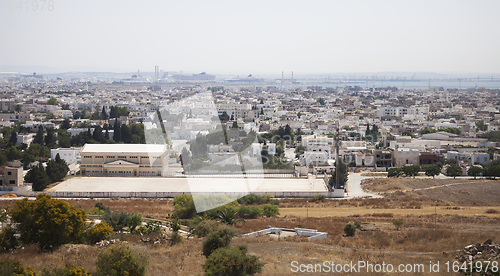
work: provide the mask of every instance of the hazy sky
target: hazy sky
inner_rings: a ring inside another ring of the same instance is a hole
[[[135,71],[154,71],[155,64],[166,71],[253,74],[266,73],[281,74],[281,71],[302,73],[369,72],[400,71],[409,72],[461,72],[500,73],[500,1],[351,1],[272,1],[188,1],[92,1],[53,0],[54,10],[27,11],[23,0],[23,11],[9,11],[8,0],[0,0],[0,65],[31,65],[55,67],[84,67],[98,70]],[[28,0],[30,4],[37,0]],[[40,10],[42,2],[38,0]]]

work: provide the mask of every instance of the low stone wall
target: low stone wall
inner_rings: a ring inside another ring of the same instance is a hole
[[[11,193],[14,193],[19,196],[28,197],[34,197],[40,193],[46,193],[58,198],[171,198],[185,194],[191,194],[188,192],[44,192],[22,191],[0,191],[0,195]],[[333,192],[253,192],[250,194],[262,195],[267,194],[273,195],[276,198],[309,198],[315,195],[320,194],[324,195],[327,198],[344,198],[344,190],[338,189]],[[208,195],[219,196],[223,195],[232,196],[243,196],[247,194],[231,192],[208,192],[204,193],[195,193],[201,195]]]
[[[327,238],[327,233],[325,232],[318,232],[317,230],[311,229],[298,228],[292,229],[280,228],[272,227],[274,228],[270,228],[250,233],[244,234],[243,237],[253,237],[271,234],[279,234],[283,231],[295,232],[297,236],[304,236],[308,237],[308,240],[312,240],[325,239]]]

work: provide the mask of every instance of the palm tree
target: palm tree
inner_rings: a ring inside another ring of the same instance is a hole
[[[236,217],[238,212],[233,208],[232,208],[225,207],[218,211],[217,218],[219,221],[223,223],[231,226],[240,222],[246,223],[245,222],[243,219],[237,219]]]

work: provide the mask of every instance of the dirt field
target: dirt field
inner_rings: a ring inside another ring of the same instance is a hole
[[[409,197],[413,196],[430,201],[437,201],[441,204],[448,204],[458,206],[496,206],[500,205],[500,181],[496,180],[472,179],[441,179],[401,178],[397,179],[389,178],[381,179],[369,179],[363,181],[362,187],[367,190],[383,194],[386,198]]]

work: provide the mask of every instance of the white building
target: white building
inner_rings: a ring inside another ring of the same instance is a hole
[[[16,145],[20,145],[24,143],[25,144],[29,146],[33,141],[34,138],[36,134],[34,133],[28,133],[26,134],[18,134],[17,136],[17,140]]]
[[[60,158],[64,160],[68,165],[81,163],[81,159],[80,152],[82,148],[80,147],[73,147],[71,148],[65,148],[51,149],[51,160],[55,160],[57,154],[59,154]]]
[[[163,176],[168,169],[168,146],[164,144],[86,144],[82,149],[80,153],[82,159],[80,169],[82,175],[95,176]]]
[[[334,144],[334,142],[333,138],[331,138],[324,136],[312,135],[308,135],[310,136],[303,136],[301,141],[302,145],[303,146],[304,146],[306,151],[319,152],[326,152],[329,160],[332,158],[332,148]]]
[[[419,150],[407,148],[399,148],[393,151],[393,162],[394,166],[399,167],[407,165],[419,165]]]

